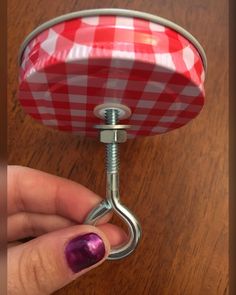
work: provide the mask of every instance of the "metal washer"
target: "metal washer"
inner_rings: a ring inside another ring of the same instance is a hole
[[[105,117],[105,111],[108,109],[114,109],[118,111],[119,120],[126,119],[130,117],[131,113],[131,112],[130,108],[122,104],[112,103],[106,103],[98,105],[94,108],[94,115],[97,117],[101,119],[104,119]]]

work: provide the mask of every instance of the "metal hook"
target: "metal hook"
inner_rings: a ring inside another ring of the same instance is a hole
[[[113,210],[121,217],[128,226],[129,232],[129,241],[124,245],[122,245],[118,248],[113,248],[110,253],[108,257],[109,260],[115,260],[123,258],[127,256],[133,252],[137,246],[141,236],[141,228],[139,223],[137,219],[126,207],[121,204],[119,200],[118,183],[118,175],[115,173],[107,173],[107,199],[103,201],[96,207],[92,210],[85,220],[85,224],[95,224],[99,219],[110,211]]]
[[[107,105],[104,112],[105,114],[107,125],[100,125],[95,127],[104,130],[100,132],[100,141],[107,144],[107,153],[106,157],[107,163],[107,175],[106,196],[106,200],[103,201],[89,213],[84,223],[87,224],[94,224],[103,216],[112,210],[121,217],[128,226],[129,234],[129,239],[127,243],[116,248],[112,248],[108,258],[110,260],[115,260],[123,258],[131,254],[135,249],[141,237],[141,228],[137,219],[130,210],[120,203],[119,190],[119,177],[118,168],[119,164],[118,157],[118,143],[126,141],[126,132],[124,129],[130,126],[125,125],[116,125],[118,120],[119,112],[119,108],[107,108]],[[116,131],[120,130],[120,132]]]

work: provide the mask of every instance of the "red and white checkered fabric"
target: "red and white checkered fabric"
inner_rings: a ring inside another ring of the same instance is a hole
[[[205,76],[203,63],[199,53],[193,44],[179,33],[170,28],[140,18],[103,15],[98,16],[83,17],[62,22],[51,27],[38,34],[26,47],[22,56],[20,72],[19,98],[24,110],[34,118],[47,126],[87,136],[97,136],[97,131],[92,127],[102,121],[94,116],[93,111],[96,106],[103,103],[119,103],[128,106],[132,112],[131,117],[121,123],[133,125],[128,131],[129,137],[153,135],[167,132],[184,125],[198,115],[204,103],[204,91],[203,84]]]

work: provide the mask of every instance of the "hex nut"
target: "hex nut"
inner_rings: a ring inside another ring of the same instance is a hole
[[[101,130],[100,133],[100,142],[105,143],[121,143],[126,142],[127,138],[127,134],[126,130],[118,129],[120,130],[113,129],[115,130]]]

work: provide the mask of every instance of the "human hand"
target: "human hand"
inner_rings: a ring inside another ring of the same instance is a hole
[[[8,166],[8,229],[7,233],[9,245],[8,252],[8,295],[43,295],[50,294],[102,263],[109,254],[110,248],[123,242],[126,238],[125,233],[118,227],[108,223],[111,216],[110,212],[101,219],[96,227],[88,225],[82,225],[83,221],[90,210],[100,202],[101,198],[81,185],[71,181],[29,168],[17,166]],[[26,237],[36,237],[25,243],[18,243],[17,241]]]

